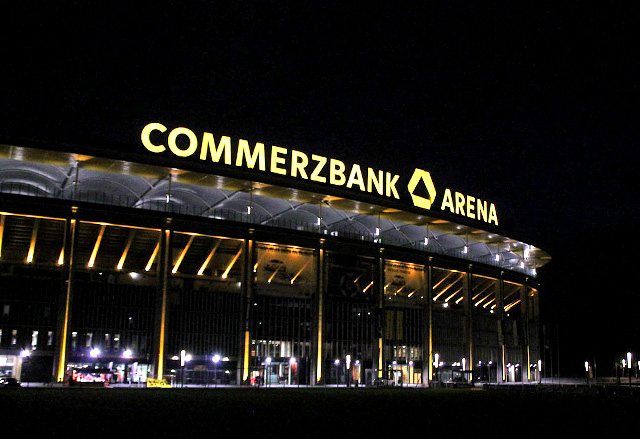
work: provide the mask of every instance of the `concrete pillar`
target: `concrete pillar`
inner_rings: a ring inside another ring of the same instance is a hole
[[[152,374],[157,379],[163,379],[164,375],[164,368],[167,324],[168,314],[168,294],[171,284],[170,274],[171,266],[172,244],[173,232],[171,218],[167,218],[165,225],[160,232],[159,245],[156,268],[157,293],[153,342],[153,352]]]
[[[374,269],[374,276],[373,276],[375,292],[375,323],[376,327],[375,336],[375,343],[373,351],[373,358],[375,374],[376,379],[382,380],[385,376],[384,341],[384,326],[385,322],[384,315],[384,288],[385,282],[384,263],[384,251],[381,247]]]
[[[249,384],[251,343],[251,337],[250,332],[253,315],[252,311],[253,290],[254,285],[253,264],[254,243],[253,236],[254,230],[250,229],[248,238],[243,241],[243,251],[244,255],[242,267],[241,280],[242,287],[241,292],[241,323],[242,332],[240,336],[237,369],[237,383],[242,384]]]
[[[504,306],[503,302],[504,296],[504,271],[501,271],[500,275],[498,291],[496,293],[496,301],[498,313],[498,341],[500,349],[500,353],[497,370],[497,379],[498,383],[506,382],[506,363],[505,365],[506,349],[504,335]]]
[[[432,272],[433,268],[432,263],[432,257],[428,257],[428,262],[425,268],[425,282],[424,289],[425,291],[423,303],[423,335],[422,358],[423,363],[422,372],[422,385],[428,387],[430,382],[433,378],[433,318],[432,314],[433,310],[432,299],[433,294],[432,289]]]
[[[55,345],[52,374],[54,382],[63,382],[65,377],[66,365],[68,358],[69,337],[73,295],[74,275],[74,257],[76,249],[76,244],[78,225],[78,211],[77,207],[72,207],[71,213],[65,224],[63,251],[63,271],[62,269],[63,282],[59,297],[58,304]]]
[[[531,382],[531,368],[529,332],[529,291],[528,284],[529,286],[528,278],[525,278],[524,286],[521,295],[521,313],[523,333],[522,348],[523,353],[522,356],[522,382]]]
[[[465,352],[466,350],[466,364],[467,370],[473,371],[474,357],[473,332],[473,302],[471,298],[472,286],[472,264],[469,264],[467,272],[464,274],[463,285],[463,299],[466,327],[465,337],[466,341]],[[469,375],[470,382],[473,382],[473,375],[471,372]]]
[[[323,373],[323,342],[324,308],[324,298],[326,281],[324,239],[320,239],[316,251],[316,290],[314,299],[312,323],[311,341],[310,384],[317,385],[322,383],[324,378]]]

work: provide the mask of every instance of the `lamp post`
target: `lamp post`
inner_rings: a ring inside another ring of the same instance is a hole
[[[629,386],[631,389],[631,377],[632,359],[632,354],[631,352],[627,352],[627,363],[629,379]]]
[[[185,367],[187,362],[191,361],[191,357],[192,358],[190,354],[187,354],[185,350],[181,350],[180,355],[181,378],[181,387],[184,387],[184,381]]]
[[[270,367],[272,359],[269,355],[265,360],[265,373],[266,377],[265,382],[269,388],[270,380]]]
[[[289,360],[289,369],[288,380],[288,384],[291,385],[292,376],[294,367],[297,365],[297,361],[295,357],[291,357]]]
[[[133,356],[133,354],[131,350],[130,349],[126,349],[122,354],[122,358],[125,360],[124,369],[123,384],[126,380],[130,382],[129,377],[128,369],[129,367],[129,363]]]
[[[220,355],[216,354],[212,356],[212,361],[214,364],[214,388],[217,388],[218,377],[217,376],[217,366],[221,359]]]
[[[589,363],[590,362],[586,361],[584,363],[585,369],[585,373],[587,386],[589,383]]]
[[[334,364],[336,367],[336,387],[338,386],[339,382],[339,373],[340,359],[336,359],[334,360]]]

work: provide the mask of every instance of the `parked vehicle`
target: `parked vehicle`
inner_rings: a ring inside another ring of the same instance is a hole
[[[0,388],[6,388],[4,387],[11,388],[16,388],[21,387],[21,386],[20,382],[16,379],[11,377],[4,377],[0,378]]]

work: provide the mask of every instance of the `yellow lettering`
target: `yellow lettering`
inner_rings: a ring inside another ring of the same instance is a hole
[[[172,130],[169,135],[168,140],[168,145],[170,150],[176,155],[180,157],[189,157],[196,151],[197,147],[197,139],[195,134],[189,128],[179,127]],[[186,135],[189,139],[189,144],[188,149],[182,150],[176,145],[176,140],[179,135]]]
[[[346,178],[344,174],[345,166],[343,162],[339,160],[335,159],[330,159],[330,184],[337,185],[345,185]]]
[[[386,172],[386,195],[387,197],[391,197],[392,193],[395,198],[398,199],[400,198],[395,186],[399,178],[399,175],[394,175],[393,179],[391,178],[391,174],[388,172]]]
[[[223,152],[224,152],[224,164],[231,165],[231,155],[230,138],[227,136],[222,136],[217,147],[212,133],[204,132],[202,142],[200,156],[200,160],[206,160],[209,151],[213,162],[219,162]]]
[[[352,167],[346,187],[351,188],[355,183],[359,186],[361,191],[366,191],[365,186],[361,170],[359,164],[354,164]]]
[[[367,192],[372,192],[372,188],[374,187],[379,195],[383,195],[383,186],[384,182],[383,177],[383,171],[378,171],[377,177],[375,172],[372,168],[368,168],[368,177]]]
[[[312,160],[317,161],[318,163],[315,168],[311,175],[310,179],[317,182],[326,183],[326,177],[318,175],[323,168],[327,161],[327,158],[325,157],[312,154]]]
[[[260,143],[256,143],[252,154],[251,152],[250,154],[248,142],[242,139],[239,139],[238,149],[236,162],[236,166],[241,167],[243,160],[246,160],[246,164],[249,169],[253,169],[257,161],[258,163],[258,167],[260,171],[265,171],[265,155],[264,144]]]
[[[445,210],[445,207],[449,209],[451,213],[454,213],[454,208],[452,196],[450,189],[446,188],[443,198],[443,201],[441,206],[441,210]]]
[[[498,222],[496,210],[495,206],[492,202],[490,205],[489,214],[489,223],[493,222],[496,226],[498,226]]]
[[[286,158],[278,156],[281,154],[286,155],[288,149],[276,146],[272,146],[271,161],[271,172],[283,175],[286,175],[286,169],[277,167],[280,165],[284,165],[286,162]]]
[[[475,219],[475,213],[474,211],[475,207],[474,203],[476,199],[473,196],[467,195],[466,200],[466,216],[470,218]]]
[[[488,222],[487,219],[487,202],[479,199],[477,199],[477,203],[478,219],[482,219],[484,222]]]
[[[464,207],[465,199],[464,195],[458,192],[455,192],[456,207],[456,211],[455,213],[459,215],[465,215]]]
[[[291,154],[292,158],[291,171],[291,177],[297,177],[299,171],[300,177],[304,179],[308,179],[308,177],[305,169],[308,164],[308,159],[307,155],[299,151],[292,150]]]
[[[157,130],[164,133],[167,129],[165,126],[159,123],[150,123],[143,128],[141,135],[141,139],[144,146],[150,151],[155,153],[159,153],[165,151],[164,145],[155,145],[151,143],[150,139],[150,135],[151,131]]]

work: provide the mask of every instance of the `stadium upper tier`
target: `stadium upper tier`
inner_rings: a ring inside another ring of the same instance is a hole
[[[5,145],[0,145],[0,193],[103,204],[175,214],[179,214],[316,233],[384,245],[410,248],[435,254],[440,254],[520,272],[535,277],[537,268],[550,261],[550,256],[540,249],[518,240],[434,216],[414,213],[360,201],[263,183],[178,169],[84,155]]]

